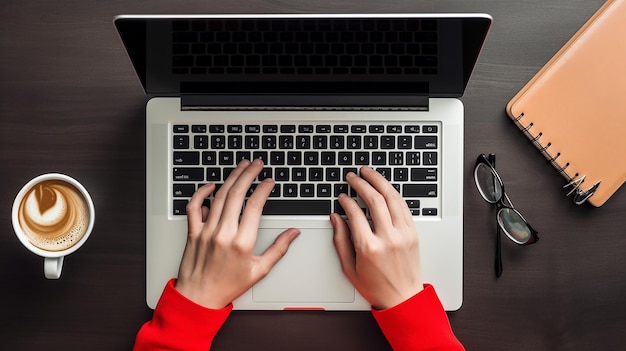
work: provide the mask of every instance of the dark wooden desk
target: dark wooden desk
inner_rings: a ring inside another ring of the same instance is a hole
[[[468,350],[621,350],[626,324],[626,215],[626,190],[622,190],[599,209],[573,205],[560,188],[564,182],[504,115],[505,104],[588,18],[603,3],[599,0],[464,1],[460,0],[418,1],[259,0],[217,1],[84,1],[49,2],[3,1],[0,5],[0,146],[0,292],[3,303],[0,314],[0,338],[3,350],[130,350],[139,326],[152,316],[145,304],[145,237],[144,115],[145,97],[111,22],[115,15],[125,13],[212,13],[487,12],[495,18],[491,33],[463,99],[466,109],[465,154],[465,280],[464,307],[449,317],[456,334]],[[15,240],[10,221],[10,207],[19,188],[33,176],[50,171],[66,172],[83,182],[92,194],[97,212],[96,228],[86,246],[66,259],[63,277],[58,282],[43,279],[41,259],[28,252]],[[214,350],[248,350],[254,347],[263,350],[383,350],[389,348],[369,313],[265,312],[234,312],[215,339]],[[497,152],[499,170],[513,203],[540,232],[541,242],[532,247],[518,247],[504,241],[504,276],[494,279],[493,262],[495,236],[494,211],[476,193],[471,174],[476,155],[483,152]]]

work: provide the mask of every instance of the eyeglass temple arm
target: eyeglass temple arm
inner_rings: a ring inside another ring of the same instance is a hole
[[[495,265],[495,273],[497,278],[501,276],[503,272],[502,256],[501,251],[501,236],[500,227],[498,223],[496,222],[497,229],[496,230],[496,242]]]
[[[487,157],[488,160],[494,169],[495,169],[496,165],[496,155],[494,153],[490,153]]]

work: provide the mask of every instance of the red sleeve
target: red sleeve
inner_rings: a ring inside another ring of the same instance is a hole
[[[156,307],[152,320],[143,325],[137,336],[133,351],[184,350],[195,350],[208,351],[214,337],[227,318],[233,308],[231,304],[220,310],[209,309],[201,306],[186,298],[175,289],[174,285],[177,280],[173,279],[168,282]]]
[[[411,298],[396,306],[383,310],[372,310],[373,315],[394,351],[414,350],[465,350],[453,333],[446,313],[432,285],[425,284],[423,290]]]

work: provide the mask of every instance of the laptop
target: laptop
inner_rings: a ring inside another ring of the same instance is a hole
[[[277,182],[262,215],[255,252],[261,253],[285,228],[298,227],[302,232],[270,274],[235,301],[234,309],[255,310],[316,309],[329,310],[367,310],[371,307],[343,275],[333,243],[329,212],[344,213],[335,198],[342,191],[356,196],[344,181],[345,174],[367,164],[383,174],[406,199],[419,234],[424,280],[434,285],[446,310],[459,310],[463,301],[463,160],[464,110],[461,98],[492,21],[487,14],[372,14],[282,15],[121,15],[113,20],[145,91],[150,97],[146,109],[146,300],[149,307],[154,308],[167,281],[176,276],[188,233],[184,206],[198,187],[211,181],[219,185],[241,159],[263,158],[266,166],[258,179],[271,177]]]

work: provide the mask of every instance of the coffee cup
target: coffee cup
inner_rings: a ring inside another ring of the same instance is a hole
[[[94,225],[95,217],[95,211],[92,199],[87,191],[78,181],[67,175],[56,173],[47,173],[34,178],[24,185],[15,198],[12,209],[12,222],[15,234],[23,245],[32,252],[44,258],[44,276],[49,279],[59,279],[62,271],[64,257],[79,249],[86,241],[90,235]]]

